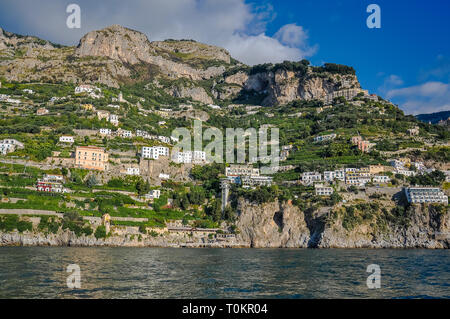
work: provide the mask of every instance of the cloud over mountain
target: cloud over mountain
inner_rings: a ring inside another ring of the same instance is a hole
[[[437,81],[430,81],[419,85],[389,90],[387,93],[387,98],[397,98],[401,100],[402,109],[407,113],[415,114],[422,113],[429,113],[447,110],[450,110],[450,86],[449,84]]]
[[[284,60],[298,60],[313,55],[317,48],[307,44],[308,37],[306,31],[300,26],[289,24],[282,26],[273,37],[266,34],[266,24],[274,19],[275,14],[271,5],[257,7],[246,3],[242,0],[228,0],[224,1],[206,0],[145,0],[127,1],[111,0],[107,2],[80,0],[76,2],[81,8],[81,29],[70,29],[66,27],[66,1],[43,0],[38,1],[16,0],[0,4],[0,17],[5,21],[15,20],[23,29],[9,30],[13,32],[28,33],[31,28],[35,35],[59,43],[73,45],[87,32],[114,24],[120,24],[146,33],[150,40],[179,39],[186,38],[224,47],[237,59],[249,65],[268,62],[280,62]]]

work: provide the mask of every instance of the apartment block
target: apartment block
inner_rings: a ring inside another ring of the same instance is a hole
[[[376,175],[375,177],[374,175],[372,179],[373,183],[388,183],[390,180],[389,176],[381,175]]]
[[[229,165],[231,166],[225,168],[225,175],[228,176],[259,176],[261,171],[257,168],[253,168],[253,166],[249,165]]]
[[[304,172],[302,175],[302,183],[307,185],[322,180],[322,175],[318,172]]]
[[[66,143],[74,143],[74,137],[70,136],[62,136],[59,138],[59,142]]]
[[[327,141],[335,139],[337,135],[334,133],[331,134],[319,136],[314,137],[314,142],[318,142]]]
[[[108,161],[108,155],[103,148],[92,146],[80,146],[76,148],[75,157],[75,166],[79,168],[101,170],[107,169]]]
[[[444,194],[444,193],[440,188],[432,187],[411,187],[407,188],[404,188],[405,195],[409,203],[414,203],[412,204],[421,203],[440,203],[448,205],[448,196]]]
[[[242,186],[245,187],[265,186],[271,186],[273,179],[272,177],[268,176],[242,176],[241,179]]]
[[[5,140],[0,140],[0,154],[2,154],[4,155],[8,153],[13,152],[17,149],[19,148],[23,148],[24,147],[23,143],[20,142],[14,139],[3,139]]]
[[[315,188],[315,194],[319,196],[328,196],[332,195],[334,190],[333,189],[332,187],[328,187],[320,186]]]
[[[160,146],[156,146],[152,147],[143,147],[141,150],[141,157],[145,159],[153,159],[157,160],[161,156],[169,156],[169,149],[168,147]]]

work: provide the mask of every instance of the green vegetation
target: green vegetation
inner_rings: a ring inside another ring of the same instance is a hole
[[[95,231],[94,236],[98,239],[102,238],[103,239],[107,237],[106,228],[104,225],[99,225]]]
[[[18,215],[0,215],[0,230],[6,232],[11,232],[15,230],[16,230],[21,233],[25,231],[32,231],[33,226],[31,222],[23,220],[20,219]]]

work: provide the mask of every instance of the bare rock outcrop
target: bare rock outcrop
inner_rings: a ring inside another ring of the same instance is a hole
[[[175,86],[171,88],[168,93],[175,97],[182,98],[191,98],[192,100],[201,102],[205,104],[211,104],[213,103],[213,99],[208,95],[204,88],[200,87],[191,87],[179,86]]]
[[[284,104],[297,99],[304,100],[323,99],[329,94],[339,90],[350,88],[360,88],[360,85],[355,75],[342,75],[330,73],[315,74],[310,67],[305,75],[297,72],[279,69],[274,72],[270,71],[250,75],[243,85],[246,90],[266,93],[267,97],[262,101],[262,105]],[[228,81],[232,81],[239,82],[236,78],[227,77]],[[237,78],[244,79],[242,75]]]
[[[219,66],[212,66],[204,70],[195,68],[183,63],[175,62],[170,59],[170,55],[162,56],[159,49],[171,50],[171,49],[196,54],[200,52],[199,45],[193,45],[191,41],[181,41],[175,49],[174,45],[162,44],[161,42],[151,43],[145,34],[117,25],[113,25],[104,29],[90,32],[83,36],[75,52],[79,57],[96,56],[107,57],[111,59],[116,60],[133,65],[140,63],[146,63],[158,66],[161,72],[167,76],[174,78],[185,77],[194,80],[208,79],[223,73],[225,69]],[[225,56],[227,54],[225,50],[213,49],[213,46],[202,45],[201,53],[207,56],[214,56],[214,58],[229,63]],[[217,57],[213,55],[217,53]]]
[[[238,205],[239,216],[236,225],[239,229],[238,240],[252,247],[308,247],[309,235],[309,230],[304,219],[304,215],[299,209],[288,202],[284,203],[274,202],[261,205],[251,204],[246,201],[241,199]]]

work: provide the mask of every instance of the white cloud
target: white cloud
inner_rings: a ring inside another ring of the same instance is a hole
[[[249,36],[235,35],[230,38],[228,43],[224,46],[229,50],[232,55],[242,62],[253,65],[254,64],[260,64],[268,62],[278,63],[287,60],[300,60],[306,56],[302,50],[298,48],[285,46],[275,39],[262,34],[255,36]]]
[[[289,46],[293,46],[295,47],[304,44],[308,37],[306,33],[301,26],[297,26],[296,24],[287,24],[283,26],[275,33],[274,38],[278,39],[281,43]]]
[[[81,10],[81,29],[68,29],[65,23],[68,15],[65,10],[68,3],[64,1],[46,0],[33,1],[25,0],[4,1],[0,5],[0,19],[3,20],[1,12],[8,12],[8,19],[14,27],[11,31],[5,26],[1,26],[10,31],[36,35],[54,42],[70,45],[76,44],[85,33],[114,24],[119,24],[146,33],[151,41],[172,38],[177,39],[186,38],[223,47],[229,50],[233,57],[247,64],[254,64],[268,62],[279,62],[285,60],[299,60],[313,54],[318,47],[310,47],[307,43],[307,32],[300,26],[293,24],[282,26],[273,38],[265,33],[267,23],[273,20],[276,15],[271,5],[258,6],[246,4],[244,0],[144,0],[126,1],[120,0],[98,1],[78,0]]]
[[[413,96],[411,95],[423,97],[441,96],[447,94],[449,89],[449,85],[441,82],[426,82],[426,83],[419,85],[398,89],[391,90],[387,93],[387,97],[390,98],[397,96]]]
[[[450,84],[435,81],[431,81],[422,84],[413,86],[389,90],[386,95],[388,99],[396,99],[401,107],[406,113],[410,114],[429,113],[450,110]]]
[[[402,79],[398,76],[394,74],[393,74],[389,76],[385,79],[385,84],[395,86],[402,85],[404,83]]]

